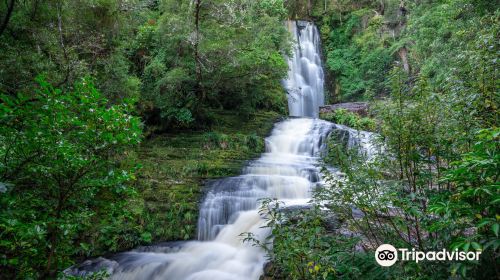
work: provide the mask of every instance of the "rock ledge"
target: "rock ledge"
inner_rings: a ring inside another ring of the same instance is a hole
[[[368,112],[368,107],[369,107],[367,102],[350,102],[346,103],[340,103],[328,105],[321,106],[320,109],[320,113],[328,113],[342,108],[362,116],[367,116]]]

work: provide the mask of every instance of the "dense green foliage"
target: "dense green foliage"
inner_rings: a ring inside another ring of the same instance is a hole
[[[375,94],[385,93],[386,89],[383,81],[393,59],[390,49],[385,46],[390,43],[391,39],[390,35],[386,33],[378,34],[379,30],[383,23],[383,18],[373,12],[374,11],[368,8],[354,11],[347,16],[345,23],[340,21],[340,19],[330,19],[330,23],[324,26],[321,30],[325,37],[328,36],[326,48],[327,54],[327,66],[337,80],[336,90],[341,100],[348,100],[357,99],[361,96],[369,97]],[[331,32],[329,27],[332,27]]]
[[[315,1],[316,5],[311,16],[317,18],[324,43],[324,49],[327,69],[335,81],[330,90],[336,93],[332,96],[339,101],[346,101],[367,99],[387,93],[388,89],[384,81],[392,63],[395,59],[401,43],[395,37],[400,31],[404,18],[398,11],[399,0],[386,0],[384,1],[328,1],[328,4],[323,5],[322,1]]]
[[[272,234],[263,242],[257,240],[253,235],[248,233],[244,234],[245,242],[251,242],[267,251],[272,265],[265,276],[274,279],[351,279],[369,278],[367,274],[374,279],[379,279],[383,276],[382,272],[376,270],[374,265],[375,261],[372,257],[357,251],[355,247],[359,239],[342,236],[339,229],[340,225],[334,214],[323,211],[319,201],[312,201],[310,208],[288,210],[282,211],[283,204],[275,199],[263,199],[260,212],[267,220],[266,227],[270,228]]]
[[[194,236],[201,187],[203,179],[236,174],[245,160],[263,150],[263,138],[269,131],[278,114],[286,112],[286,98],[279,81],[287,72],[284,56],[289,50],[289,35],[282,22],[287,13],[281,0],[196,1],[184,0],[151,1],[147,0],[115,1],[110,0],[48,1],[31,0],[27,1],[9,0],[0,2],[0,157],[0,278],[52,278],[63,269],[86,258],[157,241],[188,239]],[[148,139],[141,144],[143,126]]]
[[[287,67],[283,56],[289,49],[289,35],[282,22],[286,14],[282,0],[241,0],[229,2],[216,0],[196,1],[196,5],[187,0],[144,1],[139,0],[129,1],[34,1],[13,1],[14,5],[6,26],[2,31],[0,44],[1,52],[0,92],[14,94],[21,90],[29,90],[36,74],[44,74],[51,83],[63,88],[69,87],[82,76],[90,75],[96,78],[96,86],[111,102],[120,103],[123,98],[137,98],[139,111],[149,124],[161,124],[161,128],[182,127],[200,127],[211,123],[210,109],[219,108],[239,109],[243,115],[248,117],[258,108],[285,112],[286,100],[279,80],[286,75]],[[0,3],[0,10],[3,16],[9,9],[10,1]]]
[[[228,2],[222,1],[201,2],[198,26],[192,19],[193,6],[191,1],[174,1],[163,2],[164,13],[146,22],[139,29],[133,52],[141,55],[135,59],[140,59],[143,78],[142,93],[145,104],[159,109],[161,118],[179,125],[190,125],[196,119],[210,122],[210,116],[205,112],[207,108],[239,108],[243,114],[248,116],[256,108],[283,110],[285,100],[279,80],[286,75],[287,68],[283,55],[288,49],[288,33],[280,22],[283,18],[284,12],[281,1],[252,1],[244,0]]]
[[[194,237],[198,206],[201,194],[200,187],[204,179],[238,174],[246,159],[255,156],[263,150],[263,137],[267,135],[279,114],[272,112],[259,112],[249,120],[238,117],[235,111],[213,112],[217,120],[211,131],[179,132],[166,134],[144,141],[138,149],[133,148],[140,134],[138,118],[119,114],[119,110],[130,111],[132,103],[106,108],[106,101],[87,81],[78,85],[74,92],[60,92],[41,80],[40,98],[34,99],[21,94],[17,97],[2,96],[6,102],[2,110],[2,136],[6,144],[2,149],[2,154],[10,152],[2,166],[1,204],[3,210],[0,216],[2,263],[2,277],[46,277],[57,268],[54,263],[51,271],[46,271],[51,238],[48,234],[49,221],[57,227],[52,234],[57,242],[54,257],[60,270],[83,258],[122,250],[156,241],[190,239]],[[66,194],[60,218],[54,217],[60,192]],[[63,186],[39,185],[53,177],[63,180]],[[41,164],[45,167],[47,179],[36,174],[41,170],[30,168]],[[80,169],[87,172],[80,180],[74,176]],[[20,135],[30,131],[24,142],[16,142]],[[80,158],[75,152],[81,153],[86,162],[72,161]],[[60,139],[65,140],[72,150],[65,146],[59,146]],[[57,155],[47,151],[56,151],[66,156],[60,159]],[[127,148],[119,141],[130,141],[131,147]],[[102,129],[102,138],[93,137]],[[140,170],[136,168],[135,162],[141,162]],[[44,126],[40,125],[40,119],[45,119]],[[33,154],[45,157],[34,159]],[[32,182],[33,178],[44,181]],[[124,125],[131,121],[130,128]],[[46,204],[49,199],[55,203]],[[58,98],[49,99],[50,95]]]
[[[325,163],[340,168],[344,176],[327,176],[327,187],[318,190],[314,200],[332,211],[357,238],[348,238],[367,253],[355,254],[353,248],[346,248],[353,265],[345,272],[343,263],[330,262],[329,267],[345,273],[325,275],[325,279],[345,278],[358,279],[357,268],[363,267],[362,279],[441,279],[451,277],[481,279],[498,279],[500,187],[499,183],[498,84],[497,62],[499,46],[498,42],[499,10],[489,1],[441,1],[398,2],[394,1],[333,1],[325,8],[322,1],[315,1],[310,15],[318,17],[322,24],[323,36],[331,35],[326,43],[327,66],[336,76],[336,90],[341,100],[374,96],[372,114],[380,125],[377,130],[380,134],[379,152],[375,158],[367,158],[356,149],[346,150],[345,140],[332,137]],[[324,214],[312,212],[297,223],[272,225],[274,238],[280,244],[285,243],[296,252],[304,252],[301,258],[293,258],[279,246],[271,252],[272,259],[279,267],[275,269],[283,278],[318,279],[316,272],[304,270],[304,275],[297,277],[297,268],[306,266],[309,261],[324,263],[329,259],[337,259],[340,254],[318,245],[326,229],[324,224],[310,222],[324,218]],[[425,251],[448,249],[466,251],[482,250],[480,262],[427,262],[423,265],[412,262],[398,262],[389,269],[384,269],[374,263],[366,262],[366,256],[373,256],[373,252],[381,243],[388,243],[400,248],[415,248]],[[334,112],[329,118],[354,124],[355,117],[347,117],[343,111],[338,117]],[[306,232],[300,230],[302,223],[317,229]],[[300,239],[314,241],[303,243],[294,241]],[[394,32],[392,38],[387,39],[387,33]],[[321,238],[314,235],[318,232],[323,233]],[[372,55],[382,60],[371,60]],[[376,75],[365,75],[373,70]],[[333,239],[330,244],[338,245]]]
[[[42,74],[54,85],[65,88],[70,87],[83,76],[92,75],[95,79],[97,88],[110,100],[114,102],[124,98],[139,97],[139,78],[129,71],[130,65],[125,48],[128,44],[129,38],[133,37],[135,25],[145,19],[139,17],[141,9],[136,9],[132,2],[106,1],[5,1],[0,4],[0,13],[4,19],[9,7],[9,3],[13,3],[13,10],[5,28],[2,30],[0,44],[0,62],[2,66],[0,71],[0,92],[14,94],[20,91],[30,91],[36,75]]]
[[[273,268],[269,276],[278,279],[384,279],[499,278],[500,192],[499,188],[498,69],[500,14],[496,1],[446,0],[401,1],[397,0],[161,0],[81,0],[73,1],[7,0],[0,3],[0,279],[54,278],[65,268],[84,259],[157,241],[189,239],[194,235],[202,180],[237,174],[245,160],[262,152],[266,135],[279,115],[286,113],[286,98],[280,82],[288,70],[283,56],[289,53],[290,37],[282,21],[288,18],[313,19],[320,29],[330,96],[335,101],[364,100],[372,102],[370,118],[363,118],[342,109],[321,116],[329,121],[379,133],[379,154],[372,159],[355,149],[347,150],[344,142],[333,133],[325,163],[337,167],[343,176],[326,175],[327,184],[316,192],[309,210],[283,211],[275,200],[263,200],[262,214],[267,217],[273,244],[256,242],[268,251]],[[429,262],[423,265],[403,261],[386,270],[374,263],[373,250],[381,243],[427,251],[444,249],[482,250],[480,262]]]
[[[500,197],[498,193],[499,185],[498,181],[500,160],[498,143],[500,132],[497,128],[493,129],[481,130],[475,138],[475,143],[471,151],[463,155],[462,159],[453,163],[452,168],[443,178],[443,182],[453,184],[453,188],[433,196],[429,207],[429,211],[440,216],[439,220],[433,222],[430,228],[430,232],[438,232],[447,238],[442,238],[444,245],[449,245],[453,248],[466,248],[483,249],[483,258],[491,258],[487,262],[492,261],[494,266],[500,245],[499,232],[500,224],[499,219]],[[475,229],[474,234],[467,234],[468,229]]]
[[[114,232],[124,227],[115,228],[115,224],[126,223],[129,215],[126,206],[126,199],[136,193],[127,182],[134,179],[135,167],[119,164],[125,148],[139,144],[141,133],[140,119],[129,114],[131,103],[106,107],[107,101],[87,79],[75,85],[74,91],[62,91],[51,86],[40,78],[39,87],[31,95],[20,93],[14,97],[3,95],[0,105],[0,155],[2,159],[0,167],[1,184],[2,188],[0,222],[2,240],[0,247],[3,253],[0,265],[3,272],[17,274],[21,277],[45,277],[69,265],[73,255],[85,255],[95,250],[112,247],[124,242],[134,244],[126,231]]]

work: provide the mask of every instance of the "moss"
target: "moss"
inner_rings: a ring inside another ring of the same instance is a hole
[[[247,160],[257,157],[264,149],[264,138],[271,130],[279,115],[274,112],[258,112],[249,119],[242,119],[238,117],[238,112],[228,111],[214,111],[216,122],[209,131],[189,131],[163,134],[147,140],[142,144],[137,153],[138,160],[143,165],[138,177],[137,184],[140,199],[131,201],[135,208],[141,208],[139,226],[143,227],[143,231],[152,234],[151,242],[187,239],[195,238],[198,208],[201,197],[204,180],[222,177],[238,175]]]

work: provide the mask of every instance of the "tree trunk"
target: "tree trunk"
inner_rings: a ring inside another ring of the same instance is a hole
[[[202,83],[203,82],[203,78],[201,66],[201,61],[199,52],[200,30],[200,16],[201,4],[202,0],[195,0],[195,9],[194,14],[195,28],[194,51],[195,66],[196,82],[196,90],[197,94],[200,98],[200,102],[201,101],[205,100],[205,94]]]
[[[70,73],[70,63],[64,41],[63,31],[62,24],[62,3],[58,1],[57,8],[57,14],[58,22],[57,26],[58,26],[59,37],[61,48],[63,52],[63,56],[66,63],[66,67],[65,72],[64,79],[60,82],[56,84],[56,87],[59,87],[67,83],[69,79]],[[62,64],[61,62],[61,66],[63,66]]]
[[[15,0],[9,0],[11,1],[7,3],[7,12],[0,26],[0,36],[2,35],[6,28],[9,22],[14,8]]]
[[[60,188],[59,193],[58,201],[55,214],[55,221],[54,221],[48,225],[47,236],[48,243],[50,244],[50,247],[47,259],[47,262],[45,274],[47,276],[54,276],[57,269],[57,259],[56,252],[58,233],[58,227],[57,223],[58,223],[62,215],[62,211],[65,198],[63,193]],[[56,267],[53,271],[52,267]]]

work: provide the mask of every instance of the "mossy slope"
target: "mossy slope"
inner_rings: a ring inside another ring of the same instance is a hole
[[[206,179],[238,175],[246,161],[259,155],[264,149],[264,138],[271,130],[280,115],[274,112],[259,112],[255,114],[248,120],[243,120],[238,116],[238,112],[224,111],[214,112],[218,121],[210,130],[168,133],[159,135],[145,141],[141,146],[137,154],[138,160],[143,165],[137,182],[140,195],[137,203],[144,228],[146,232],[143,236],[146,242],[188,239],[193,238],[196,231],[196,224],[203,183]]]

